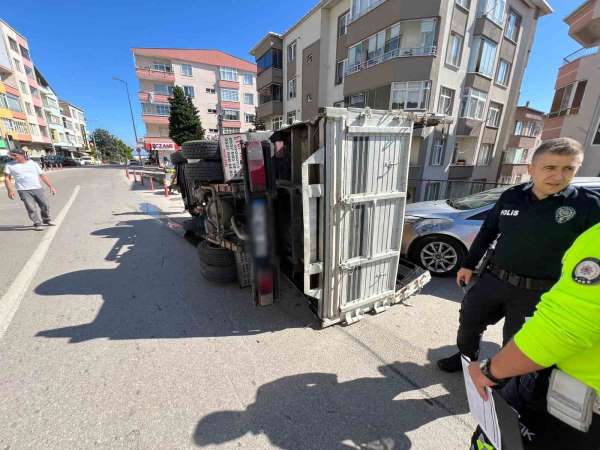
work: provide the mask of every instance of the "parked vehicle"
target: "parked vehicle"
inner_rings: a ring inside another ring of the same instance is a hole
[[[454,200],[444,200],[421,202],[407,205],[402,244],[402,254],[407,256],[413,262],[430,271],[435,276],[445,276],[455,273],[460,267],[488,212],[494,205],[502,193],[511,186],[506,185]],[[600,193],[600,178],[575,178],[573,184],[585,187]]]
[[[258,305],[267,305],[279,300],[282,287],[288,280],[305,294],[310,306],[325,326],[341,322],[353,323],[369,312],[381,312],[418,291],[429,279],[429,273],[409,262],[400,260],[400,246],[407,186],[409,154],[413,125],[426,126],[439,124],[443,118],[432,115],[417,116],[397,111],[374,111],[365,109],[324,108],[314,120],[295,124],[278,131],[221,135],[219,141],[189,141],[170,157],[176,168],[176,177],[186,208],[194,218],[187,229],[202,240],[198,248],[201,275],[212,281],[232,280],[236,274],[240,286],[251,286],[253,298]]]
[[[89,165],[93,165],[94,164],[92,158],[89,156],[82,156],[80,159],[80,164],[83,166]]]
[[[127,163],[127,165],[132,166],[140,166],[142,165],[139,160],[135,159],[130,159]],[[118,164],[117,162],[116,164]]]
[[[64,159],[62,161],[62,166],[65,167],[73,167],[80,166],[81,164],[79,158],[69,157],[64,157]]]

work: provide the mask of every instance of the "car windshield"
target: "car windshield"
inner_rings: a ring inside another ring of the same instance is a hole
[[[481,192],[457,199],[453,200],[446,200],[447,204],[456,209],[461,210],[466,210],[475,209],[495,203],[503,192],[508,189],[510,185],[502,186],[489,190]]]

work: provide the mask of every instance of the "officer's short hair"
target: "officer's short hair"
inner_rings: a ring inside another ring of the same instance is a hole
[[[540,155],[549,153],[554,155],[573,156],[582,155],[584,154],[582,146],[580,142],[574,139],[565,137],[563,138],[557,138],[544,141],[535,151],[532,158],[532,161],[536,159]]]

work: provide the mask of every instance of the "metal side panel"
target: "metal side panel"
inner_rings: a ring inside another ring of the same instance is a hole
[[[410,146],[412,135],[412,116],[380,111],[349,111],[345,114],[337,114],[333,117],[327,117],[326,128],[324,202],[327,206],[324,235],[325,253],[323,262],[324,288],[320,312],[324,325],[339,322],[351,323],[360,319],[364,313],[371,311],[380,312],[388,308],[394,301],[406,198]]]

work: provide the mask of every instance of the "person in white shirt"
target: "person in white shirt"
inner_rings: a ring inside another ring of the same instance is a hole
[[[24,204],[36,231],[43,231],[42,223],[48,226],[54,225],[51,220],[50,215],[50,209],[41,182],[42,180],[48,187],[52,195],[56,195],[56,190],[50,181],[36,162],[28,159],[23,151],[19,149],[14,149],[10,151],[10,156],[13,160],[6,165],[4,169],[5,179],[5,185],[7,189],[8,196],[11,200],[15,198],[17,191]],[[13,179],[15,186],[13,188]]]

